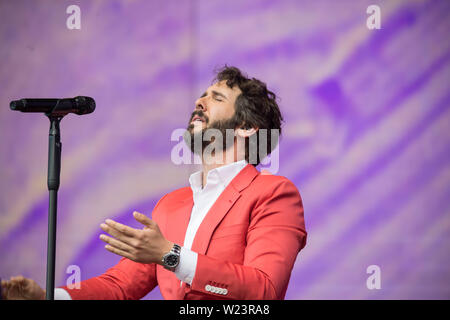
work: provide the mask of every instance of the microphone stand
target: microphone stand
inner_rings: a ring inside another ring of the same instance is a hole
[[[46,300],[54,300],[55,274],[56,239],[57,215],[57,195],[60,183],[61,159],[61,151],[62,145],[60,141],[60,129],[59,124],[63,116],[50,113],[46,114],[50,120],[49,141],[48,166],[48,177],[47,182],[49,193],[48,229],[47,256],[46,290]]]
[[[50,121],[48,163],[48,177],[47,182],[49,193],[48,228],[47,251],[46,290],[46,300],[54,300],[55,274],[56,238],[57,220],[57,195],[60,183],[61,161],[61,153],[62,145],[60,139],[60,122],[63,117],[69,113],[74,113],[80,115],[92,113],[95,109],[95,101],[92,97],[78,96],[74,98],[56,99],[22,99],[9,102],[11,110],[26,112],[44,112]]]

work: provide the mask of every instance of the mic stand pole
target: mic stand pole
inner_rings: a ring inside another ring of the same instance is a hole
[[[47,256],[46,292],[46,300],[54,300],[55,274],[56,237],[57,217],[57,194],[60,182],[61,160],[61,154],[60,129],[59,124],[63,116],[56,116],[51,114],[46,114],[50,120],[49,141],[48,166],[48,179],[47,181],[49,193],[48,229]]]

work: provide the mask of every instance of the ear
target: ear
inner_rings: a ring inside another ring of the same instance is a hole
[[[258,130],[258,128],[256,126],[255,128],[251,128],[247,129],[240,128],[236,130],[236,134],[241,137],[244,138],[250,137],[251,135],[255,134]]]

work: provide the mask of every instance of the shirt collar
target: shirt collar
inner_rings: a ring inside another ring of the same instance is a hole
[[[225,189],[232,179],[248,164],[245,159],[235,162],[210,170],[208,173],[206,186],[215,186],[221,184]],[[196,193],[202,190],[202,169],[190,175],[189,182],[193,193]]]

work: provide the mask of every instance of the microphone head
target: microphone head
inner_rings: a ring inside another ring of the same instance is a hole
[[[22,111],[24,109],[25,105],[23,101],[21,100],[15,100],[10,102],[10,109],[13,110],[18,111]]]
[[[79,111],[75,113],[79,115],[80,115],[92,113],[95,110],[96,104],[94,99],[90,97],[84,96],[78,96],[74,98],[76,106]]]

